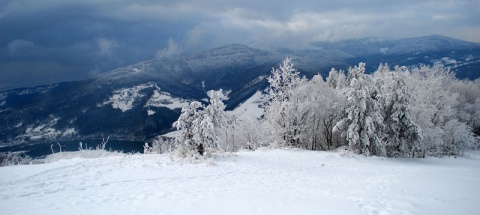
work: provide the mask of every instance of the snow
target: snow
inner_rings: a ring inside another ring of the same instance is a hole
[[[155,114],[155,111],[151,110],[147,110],[147,115],[150,116]]]
[[[473,55],[470,55],[466,57],[465,60],[465,61],[469,61],[474,59]]]
[[[444,64],[456,64],[457,62],[455,59],[447,57],[442,57],[441,60],[442,60]]]
[[[21,136],[27,138],[31,140],[41,140],[39,139],[49,138],[54,139],[61,136],[65,137],[66,136],[72,136],[77,134],[77,130],[74,128],[66,128],[62,131],[57,130],[54,128],[57,123],[60,119],[61,118],[51,115],[53,116],[50,116],[49,122],[44,124],[31,124],[25,129],[25,133]],[[20,122],[13,127],[17,128],[23,125],[23,122]]]
[[[264,108],[260,106],[262,106],[266,100],[265,96],[259,91],[256,92],[256,93],[236,108],[233,110],[226,113],[229,113],[235,115],[239,119],[249,119],[247,118],[255,119],[260,118],[264,113]]]
[[[75,128],[68,128],[63,132],[62,136],[71,136],[77,134],[77,132]]]
[[[98,106],[101,106],[99,107],[109,104],[111,104],[113,108],[118,109],[119,109],[123,112],[124,112],[133,108],[133,103],[135,100],[145,96],[139,93],[141,90],[149,88],[154,87],[154,83],[147,83],[128,88],[124,88],[117,90],[114,91],[112,96],[109,99],[109,100]]]
[[[8,96],[8,92],[2,92],[4,93],[0,93],[0,100],[5,100]]]
[[[179,98],[175,98],[170,95],[170,93],[160,91],[160,88],[154,83],[150,82],[147,83],[128,88],[124,88],[114,91],[112,96],[108,100],[102,104],[98,105],[100,107],[109,104],[111,104],[114,109],[119,109],[123,112],[130,110],[133,108],[135,100],[143,97],[146,95],[141,94],[140,91],[148,88],[156,88],[153,93],[153,94],[145,105],[144,107],[166,107],[170,109],[182,108],[188,105],[190,101]],[[149,115],[155,114],[147,110]],[[133,70],[134,72],[139,69],[135,68]]]
[[[49,117],[51,118],[49,122],[45,124],[33,125],[28,126],[25,131],[24,137],[28,137],[31,140],[37,140],[45,138],[52,138],[60,136],[62,133],[61,131],[57,131],[54,127],[60,118],[53,116]]]
[[[260,76],[256,78],[251,81],[244,86],[243,85],[243,89],[247,89],[255,85],[256,84],[260,83],[262,81],[267,77],[265,76]]]
[[[265,94],[264,96],[260,91],[258,91],[243,103],[238,106],[238,107],[231,111],[226,111],[227,115],[232,115],[236,117],[236,119],[241,120],[258,119],[263,115],[264,111],[263,105],[265,104],[267,99]],[[177,130],[161,135],[161,136],[169,138],[178,138],[182,136],[182,130]],[[206,102],[210,102],[209,98],[201,99]],[[227,94],[231,93],[227,90]],[[182,118],[182,116],[178,119]]]
[[[41,86],[33,88],[24,89],[19,91],[20,90],[15,90],[14,92],[18,95],[28,95],[37,93],[41,94],[46,93],[58,86],[58,84],[54,84],[54,85],[45,86]]]
[[[162,135],[161,136],[172,138],[180,137],[182,132],[181,130],[176,130]]]
[[[0,167],[0,206],[3,214],[204,214],[477,214],[480,207],[480,168],[480,152],[470,152],[464,157],[429,158],[423,159],[389,159],[351,155],[341,155],[335,152],[319,152],[299,150],[260,150],[253,152],[240,152],[236,154],[226,154],[203,163],[195,163],[172,161],[168,155],[142,154],[129,155],[121,154],[114,156],[88,159],[82,158],[65,159],[48,164]]]
[[[173,109],[185,107],[191,102],[189,101],[184,99],[172,97],[170,93],[157,90],[155,90],[154,93],[145,106],[146,107],[166,107],[173,110]]]
[[[466,66],[468,65],[480,63],[480,60],[472,60],[475,58],[466,58],[464,62],[460,62],[454,65],[449,65],[449,67],[453,69],[456,68],[460,67],[461,66]]]

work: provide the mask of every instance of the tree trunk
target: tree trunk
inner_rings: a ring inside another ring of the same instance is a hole
[[[197,150],[199,154],[203,156],[203,155],[205,151],[203,144],[199,144],[197,147]]]

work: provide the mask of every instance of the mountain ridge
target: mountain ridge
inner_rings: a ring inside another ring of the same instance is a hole
[[[367,71],[372,72],[382,63],[386,62],[390,65],[409,65],[443,63],[452,68],[457,77],[475,79],[480,77],[480,44],[472,43],[441,36],[426,37],[403,39],[395,44],[382,39],[367,38],[361,41],[349,41],[336,44],[332,43],[325,47],[314,45],[308,49],[292,50],[287,49],[263,50],[239,44],[226,45],[190,55],[173,58],[154,59],[140,62],[116,69],[87,80],[61,83],[28,88],[21,88],[0,92],[0,145],[19,143],[28,143],[51,140],[76,139],[110,136],[114,138],[146,141],[156,136],[173,130],[171,125],[178,117],[182,105],[194,100],[201,101],[206,98],[206,91],[213,89],[222,89],[229,92],[229,98],[226,102],[228,109],[232,109],[258,91],[267,88],[266,78],[273,67],[277,67],[286,56],[291,57],[302,76],[309,78],[319,73],[325,78],[332,67],[345,70],[350,66],[363,62],[367,62]]]

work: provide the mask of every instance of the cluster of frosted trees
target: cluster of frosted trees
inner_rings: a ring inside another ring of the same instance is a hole
[[[349,69],[347,75],[342,71],[331,70],[325,81],[319,74],[310,79],[301,78],[290,58],[286,58],[278,69],[273,69],[268,81],[271,86],[267,89],[269,100],[266,106],[264,116],[260,119],[239,121],[225,113],[222,101],[225,97],[221,91],[209,91],[210,104],[206,107],[197,102],[193,102],[182,110],[182,114],[174,126],[183,132],[176,140],[176,145],[180,147],[181,154],[186,155],[190,152],[197,155],[210,151],[234,151],[241,148],[254,149],[260,145],[299,148],[314,150],[329,150],[345,145],[352,151],[359,154],[393,157],[423,157],[427,154],[432,156],[460,154],[464,149],[477,147],[480,128],[480,81],[457,80],[447,68],[439,65],[410,68],[396,66],[392,71],[387,65],[380,65],[377,71],[366,75],[364,63]]]

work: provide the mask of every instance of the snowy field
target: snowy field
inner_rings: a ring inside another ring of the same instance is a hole
[[[110,214],[480,214],[480,153],[476,151],[457,158],[391,159],[353,155],[341,156],[336,152],[318,152],[298,150],[261,150],[253,152],[242,152],[235,154],[228,154],[206,162],[197,164],[173,162],[168,155],[117,155],[109,157],[90,159],[79,158],[67,159],[47,164],[0,167],[0,214]]]

